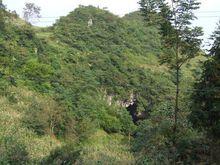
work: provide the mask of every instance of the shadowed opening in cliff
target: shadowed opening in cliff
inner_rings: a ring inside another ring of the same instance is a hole
[[[136,101],[135,102],[127,107],[127,109],[132,117],[134,123],[135,123],[139,120],[137,116],[137,109],[138,105]]]

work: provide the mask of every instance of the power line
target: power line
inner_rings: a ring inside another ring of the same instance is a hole
[[[40,18],[35,18],[38,19],[59,19],[61,17],[42,17]],[[220,15],[215,15],[207,16],[201,15],[203,16],[196,16],[199,17],[220,17]],[[34,17],[33,19],[35,19]]]
[[[219,16],[197,16],[198,19],[202,19],[211,18],[220,18],[220,14]],[[57,20],[49,21],[51,20],[47,21],[39,20],[40,21],[36,21],[35,25],[37,23],[55,23],[56,21]]]
[[[219,17],[220,19],[220,15],[216,16],[218,15],[214,16],[196,16],[199,18],[218,18]]]
[[[220,11],[195,11],[195,13],[220,13]]]
[[[195,14],[204,13],[220,13],[220,11],[196,11]],[[64,16],[47,16],[43,17],[40,17],[40,19],[53,19],[62,17]],[[213,17],[211,16],[202,16],[203,17]],[[213,16],[216,17],[220,17],[220,16]],[[201,16],[200,16],[200,17],[201,17]]]

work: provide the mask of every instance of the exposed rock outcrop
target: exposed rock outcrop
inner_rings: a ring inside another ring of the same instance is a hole
[[[144,112],[138,112],[138,101],[136,95],[133,93],[131,93],[129,99],[124,100],[122,101],[123,100],[114,101],[114,96],[113,94],[109,95],[106,96],[106,99],[110,107],[113,103],[114,103],[119,106],[126,108],[129,112],[132,117],[132,118],[134,122],[135,123],[140,120],[142,120],[146,118],[147,116],[147,112],[143,111]]]

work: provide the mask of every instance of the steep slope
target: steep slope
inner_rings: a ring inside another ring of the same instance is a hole
[[[72,67],[70,70],[74,70],[75,77],[80,77],[82,82],[87,82],[97,88],[100,88],[107,92],[107,95],[114,95],[123,101],[130,98],[129,97],[132,93],[138,97],[145,100],[146,104],[141,106],[147,107],[150,104],[158,99],[165,97],[170,91],[166,89],[173,86],[169,80],[171,76],[165,72],[165,67],[160,67],[157,56],[160,54],[160,45],[159,36],[157,30],[152,27],[152,29],[148,29],[144,28],[144,25],[140,26],[127,22],[105,11],[90,6],[77,9],[66,17],[61,18],[53,27],[54,36],[66,44],[72,49],[67,54],[64,65]],[[154,95],[149,94],[153,88],[161,91]],[[88,27],[87,22],[92,18],[93,20],[93,26]],[[86,77],[77,75],[76,74],[87,75]],[[90,77],[93,78],[89,80]]]
[[[5,125],[0,131],[0,140],[5,142],[0,147],[0,152],[5,155],[0,162],[17,161],[39,164],[39,163],[48,164],[52,162],[56,164],[61,164],[65,161],[71,164],[81,161],[88,165],[91,161],[93,164],[109,162],[116,164],[126,163],[131,165],[135,160],[131,147],[137,124],[139,119],[147,118],[151,112],[164,106],[171,107],[173,103],[174,85],[172,73],[166,66],[160,64],[159,57],[161,52],[160,35],[155,27],[146,28],[138,14],[134,13],[122,18],[115,16],[107,11],[90,6],[86,7],[82,6],[66,16],[60,18],[54,26],[47,28],[34,28],[22,21],[14,15],[8,13],[4,21],[7,26],[1,27],[0,36],[0,100],[3,105],[1,109],[1,117],[0,124]],[[185,74],[193,77],[192,70],[198,63],[186,66]],[[9,143],[4,140],[12,136],[12,149],[7,150]],[[14,159],[12,151],[17,151],[22,149],[23,153]]]
[[[126,23],[120,18],[112,14],[107,11],[95,8],[91,6],[87,7],[82,6],[69,14],[69,15],[60,19],[54,26],[54,31],[57,37],[62,41],[66,43],[79,50],[88,51],[100,51],[104,53],[109,53],[117,55],[127,52],[139,55],[146,55],[150,53],[158,53],[160,46],[159,36],[155,28],[147,29],[142,27],[134,26],[130,23]],[[90,20],[92,20],[92,25],[88,25]]]
[[[27,76],[33,71],[28,71],[30,64],[32,68],[31,61],[35,61],[43,67],[41,68],[50,68],[50,66],[39,61],[44,49],[42,41],[37,38],[31,26],[27,24],[15,15],[1,10],[1,11],[5,16],[0,18],[4,24],[0,28],[0,100],[1,104],[0,111],[0,122],[1,126],[0,131],[0,164],[25,164],[28,162],[37,162],[45,156],[50,154],[50,151],[61,145],[59,141],[47,134],[39,137],[33,130],[24,125],[23,120],[27,112],[34,110],[31,105],[40,103],[47,104],[46,102],[53,102],[53,97],[45,96],[32,90],[34,87],[29,82],[32,78]],[[37,68],[36,68],[42,76],[46,76],[42,69],[41,71]],[[50,105],[42,107],[43,109],[54,108]],[[49,79],[44,79],[45,83]],[[37,87],[37,81],[35,81]],[[40,76],[38,76],[39,80]]]
[[[54,108],[50,105],[47,105],[48,102],[54,103],[51,98],[41,96],[41,95],[22,87],[17,88],[15,87],[11,87],[7,89],[7,95],[3,96],[1,94],[0,99],[1,104],[0,113],[0,117],[1,115],[0,122],[1,126],[0,133],[0,164],[12,164],[16,162],[16,164],[23,164],[27,162],[37,163],[40,160],[46,156],[49,155],[52,150],[61,145],[61,142],[48,134],[42,136],[38,136],[33,130],[28,128],[24,125],[23,120],[28,112],[35,110],[33,104],[41,105],[40,104],[44,105],[44,109],[49,108]]]

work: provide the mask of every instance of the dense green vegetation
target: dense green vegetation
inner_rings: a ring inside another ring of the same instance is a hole
[[[158,27],[154,26],[146,26],[144,19],[138,11],[120,18],[106,11],[90,6],[81,6],[66,16],[59,19],[52,27],[44,28],[34,27],[18,18],[16,14],[11,14],[1,7],[0,28],[0,120],[0,164],[115,164],[157,164],[162,161],[166,164],[172,163],[172,138],[173,112],[175,88],[175,73],[165,64],[161,64],[164,47]],[[187,164],[204,163],[209,155],[205,148],[205,139],[204,132],[193,127],[188,118],[192,107],[192,96],[195,82],[202,76],[202,65],[206,58],[201,54],[182,66],[181,77],[180,112],[178,139],[178,161]],[[88,21],[92,19],[93,24],[88,27]]]
[[[197,90],[193,96],[194,103],[194,107],[192,112],[190,116],[191,120],[194,125],[194,127],[201,131],[201,129],[205,133],[206,141],[210,151],[210,162],[218,163],[220,160],[218,155],[220,154],[220,138],[219,140],[220,134],[220,97],[219,92],[220,88],[220,46],[219,48],[220,42],[220,25],[218,24],[217,30],[213,33],[212,38],[214,42],[210,51],[211,55],[214,55],[204,64],[204,71],[202,77],[199,82],[195,85]]]

